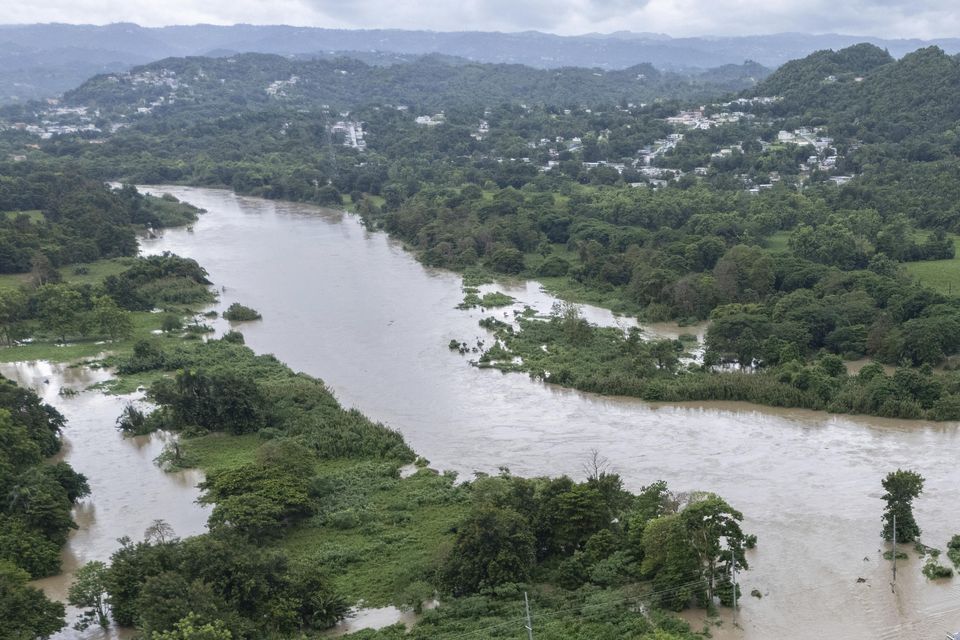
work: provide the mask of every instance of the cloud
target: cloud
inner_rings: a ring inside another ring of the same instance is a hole
[[[677,36],[708,35],[742,35],[779,32],[844,33],[882,37],[943,37],[960,35],[960,7],[955,0],[527,0],[163,0],[44,0],[2,0],[1,23],[43,22],[100,23],[127,21],[148,25],[207,23],[226,24],[241,22],[265,24],[289,24],[325,27],[426,29],[437,30],[494,30],[509,31],[540,30],[566,34],[621,31],[659,32]]]

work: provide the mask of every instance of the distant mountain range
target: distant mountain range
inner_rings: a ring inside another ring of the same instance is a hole
[[[510,33],[488,32],[442,32],[395,30],[345,30],[302,27],[241,25],[225,26],[200,25],[147,28],[125,22],[103,26],[58,24],[0,25],[0,103],[53,96],[76,86],[94,74],[125,70],[133,66],[173,56],[208,55],[225,56],[246,51],[300,57],[329,57],[334,54],[354,56],[372,64],[388,64],[426,54],[441,54],[482,62],[522,64],[538,68],[573,67],[624,69],[644,62],[668,71],[696,71],[750,60],[771,68],[821,49],[838,49],[862,42],[874,43],[896,57],[935,43],[949,53],[960,52],[960,38],[935,40],[896,40],[835,34],[817,35],[786,33],[760,36],[673,38],[659,34],[625,32],[566,36],[535,32]]]

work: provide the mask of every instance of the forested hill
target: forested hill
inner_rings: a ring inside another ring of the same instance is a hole
[[[759,64],[729,65],[695,75],[664,74],[647,63],[616,71],[580,68],[540,69],[518,65],[468,63],[462,60],[430,56],[390,66],[372,66],[353,59],[313,60],[294,60],[274,55],[246,54],[228,58],[171,58],[136,68],[132,72],[98,75],[64,96],[66,102],[102,107],[146,106],[160,99],[200,103],[227,100],[232,107],[283,102],[290,104],[327,104],[335,108],[353,107],[361,104],[378,103],[413,106],[437,110],[461,104],[540,103],[556,105],[593,103],[648,102],[660,98],[696,99],[749,88],[769,72]]]
[[[960,102],[957,98],[960,87],[960,58],[948,55],[936,47],[922,48],[896,61],[884,51],[866,43],[835,52],[822,51],[785,65],[750,91],[751,95],[783,96],[783,100],[774,109],[774,115],[801,118],[807,122],[826,124],[834,134],[844,134],[870,142],[902,142],[906,137],[941,133],[954,128],[960,118]]]
[[[798,99],[823,85],[825,79],[831,76],[846,81],[866,74],[880,66],[893,62],[894,58],[886,51],[870,43],[861,43],[838,51],[828,50],[817,51],[803,58],[787,62],[758,85],[752,93],[756,95],[774,95]]]

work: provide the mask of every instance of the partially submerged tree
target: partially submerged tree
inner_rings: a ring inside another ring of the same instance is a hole
[[[896,523],[896,541],[901,542],[912,542],[919,537],[921,530],[914,517],[912,509],[912,501],[923,492],[924,478],[914,471],[900,469],[890,473],[882,480],[882,485],[886,492],[883,496],[886,506],[884,510],[882,535],[885,540],[892,540],[894,531],[894,520]]]
[[[106,629],[109,625],[107,583],[108,568],[105,563],[98,561],[92,561],[78,569],[68,592],[68,603],[82,610],[81,618],[74,625],[77,630],[83,630],[94,624]]]
[[[704,494],[702,498],[693,500],[680,515],[686,526],[690,542],[706,583],[708,598],[712,599],[717,593],[717,588],[724,580],[728,580],[731,573],[731,563],[735,563],[737,570],[748,568],[744,553],[745,536],[740,525],[743,517],[742,513],[734,509],[721,498],[713,494]]]

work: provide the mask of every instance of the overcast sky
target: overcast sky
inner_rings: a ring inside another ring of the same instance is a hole
[[[675,36],[706,35],[742,35],[792,31],[917,38],[960,37],[960,0],[341,0],[0,0],[0,23],[61,22],[95,24],[125,21],[148,26],[201,23],[230,24],[242,22],[260,24],[286,24],[338,28],[391,28],[449,30],[492,30],[507,31],[538,30],[564,34],[626,30],[664,33]]]

